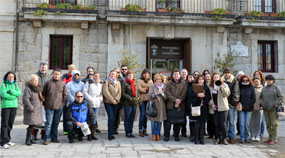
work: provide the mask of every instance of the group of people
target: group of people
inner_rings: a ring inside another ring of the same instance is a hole
[[[255,71],[252,78],[240,71],[235,78],[230,68],[225,68],[222,75],[205,70],[201,74],[197,71],[191,74],[185,69],[180,70],[174,69],[171,74],[170,81],[164,74],[154,74],[152,79],[148,69],[143,70],[139,79],[135,80],[133,71],[128,69],[127,65],[122,65],[120,69],[111,70],[105,82],[100,80],[100,74],[91,67],[87,67],[87,76],[81,80],[81,74],[74,65],[69,65],[67,74],[61,75],[61,70],[57,68],[49,75],[47,71],[47,63],[42,62],[37,73],[30,75],[23,93],[24,117],[24,124],[28,125],[25,144],[32,145],[37,139],[37,133],[41,128],[41,137],[44,141],[44,145],[48,145],[50,142],[59,143],[58,137],[58,128],[61,117],[63,116],[63,129],[68,138],[70,143],[74,143],[75,138],[81,142],[86,135],[89,141],[96,140],[96,132],[100,132],[97,121],[100,107],[103,103],[108,116],[108,140],[112,141],[118,133],[121,114],[124,110],[124,121],[125,137],[134,139],[133,126],[136,115],[137,107],[139,107],[139,137],[148,136],[147,129],[148,120],[151,120],[151,133],[153,141],[160,141],[162,123],[164,128],[164,141],[169,141],[170,137],[171,125],[173,125],[174,141],[179,141],[180,131],[182,136],[187,137],[187,124],[190,128],[190,140],[196,144],[204,144],[204,136],[207,132],[210,138],[215,138],[215,144],[234,144],[237,129],[240,136],[240,143],[248,143],[252,141],[259,141],[264,127],[264,116],[269,135],[269,139],[265,142],[269,144],[276,144],[277,140],[278,117],[276,109],[283,101],[282,93],[279,87],[275,85],[275,78],[271,75],[266,76],[260,71]],[[15,144],[11,142],[11,133],[18,106],[18,97],[21,96],[21,91],[16,82],[16,75],[10,71],[5,74],[1,88],[1,147],[7,149]],[[155,105],[156,116],[147,115],[148,106]]]

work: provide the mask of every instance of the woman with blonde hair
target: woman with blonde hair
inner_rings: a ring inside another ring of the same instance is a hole
[[[160,133],[163,120],[164,122],[167,118],[166,111],[166,106],[165,102],[166,98],[165,91],[165,85],[162,81],[163,76],[159,74],[155,74],[154,79],[154,81],[155,83],[149,87],[149,94],[148,92],[149,100],[150,100],[154,101],[157,111],[157,115],[154,117],[148,116],[148,119],[151,120],[151,124],[152,138],[153,141],[160,141]]]
[[[24,110],[24,124],[28,126],[26,135],[26,139],[25,144],[28,145],[32,145],[33,141],[31,141],[31,135],[33,130],[36,125],[42,124],[42,101],[44,100],[41,93],[42,93],[43,88],[38,84],[38,77],[36,74],[32,74],[31,76],[30,74],[29,80],[30,81],[26,82],[26,87],[24,90],[23,98]]]
[[[114,122],[119,105],[118,104],[121,98],[121,85],[116,76],[116,72],[117,71],[113,70],[111,71],[110,71],[108,79],[106,81],[103,86],[103,95],[105,99],[104,104],[105,104],[105,108],[108,116],[108,140],[116,139],[115,138],[113,135]]]

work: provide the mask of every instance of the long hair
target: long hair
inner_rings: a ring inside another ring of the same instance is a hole
[[[244,78],[247,78],[249,81],[249,85],[252,86],[253,86],[253,83],[251,78],[247,75],[242,75],[239,79],[238,84],[239,82],[239,87],[240,87],[243,85],[241,84]]]
[[[260,74],[261,84],[264,84],[266,80],[265,81],[265,77],[263,73],[261,72],[263,71],[258,70],[253,73],[253,77],[257,77],[254,75],[258,72]]]
[[[213,75],[211,77],[210,87],[214,87],[214,82],[215,82],[213,78],[214,78],[215,75],[218,75],[219,77],[219,79],[223,85],[224,83],[222,79],[221,81],[221,77],[219,73],[217,72],[213,73]]]
[[[6,79],[7,79],[9,74],[13,74],[14,76],[14,82],[16,82],[16,76],[14,72],[10,71],[8,71],[4,76],[3,81],[6,85]]]

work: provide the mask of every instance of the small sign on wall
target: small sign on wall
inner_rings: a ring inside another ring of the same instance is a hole
[[[236,45],[231,45],[231,52],[233,56],[237,56],[248,57],[248,46],[242,45],[244,44],[240,41],[238,41]]]

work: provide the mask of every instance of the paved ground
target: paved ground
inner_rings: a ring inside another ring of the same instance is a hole
[[[56,158],[65,157],[96,157],[100,158],[119,157],[128,157],[133,158],[137,157],[156,158],[160,157],[164,158],[169,157],[176,157],[181,158],[185,157],[206,158],[213,158],[250,157],[254,158],[273,157],[285,157],[285,121],[280,121],[279,134],[282,138],[279,139],[278,145],[270,146],[266,145],[263,143],[256,143],[241,145],[242,144],[228,145],[214,145],[212,140],[206,139],[206,145],[196,145],[190,142],[188,138],[181,138],[181,142],[175,142],[172,137],[169,142],[160,141],[158,142],[152,142],[150,136],[142,138],[138,136],[137,128],[138,122],[135,122],[135,133],[136,138],[126,138],[124,135],[123,126],[121,125],[119,133],[114,141],[107,141],[107,128],[106,126],[107,122],[106,117],[99,119],[99,125],[102,133],[98,135],[99,140],[89,142],[85,137],[83,142],[76,142],[73,144],[69,144],[67,137],[63,135],[62,128],[60,128],[59,139],[62,143],[52,143],[46,146],[42,145],[41,139],[36,145],[28,146],[24,145],[25,134],[26,130],[25,131],[26,126],[19,124],[14,127],[12,134],[12,141],[16,143],[16,145],[7,150],[0,149],[0,157],[16,157],[23,158],[28,157],[30,158],[35,157],[39,157],[43,158],[48,157],[58,157]],[[17,117],[17,123],[21,122],[21,118]]]

